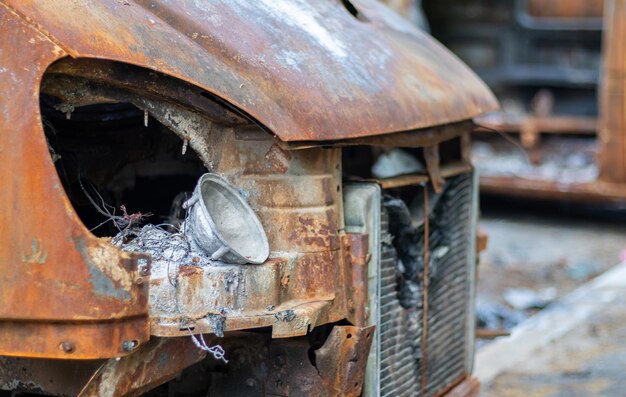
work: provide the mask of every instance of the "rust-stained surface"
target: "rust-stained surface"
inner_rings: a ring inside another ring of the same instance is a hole
[[[440,160],[439,149],[438,145],[430,145],[425,147],[423,152],[427,170],[429,178],[432,183],[435,192],[438,193],[442,192],[443,185],[445,182],[441,174],[440,166]]]
[[[0,236],[10,249],[0,250],[1,275],[0,354],[41,357],[104,358],[129,354],[122,347],[125,341],[147,342],[149,332],[147,283],[137,257],[117,250],[105,239],[95,239],[79,220],[63,190],[51,162],[39,115],[39,86],[44,72],[54,61],[68,56],[108,59],[149,68],[193,84],[229,102],[286,141],[337,140],[411,130],[470,118],[496,106],[491,94],[471,72],[435,42],[372,1],[354,2],[368,21],[356,20],[339,2],[291,3],[278,2],[206,4],[155,2],[4,2],[0,6],[2,50],[22,57],[3,57],[0,66],[0,86],[9,101],[2,103],[0,157],[7,166],[0,171],[2,218]],[[152,99],[123,96],[112,99],[134,103],[170,127],[195,149],[208,167],[226,174],[235,184],[251,194],[250,200],[269,232],[275,257],[282,259],[259,270],[269,269],[259,283],[249,283],[250,301],[263,295],[270,280],[279,280],[278,295],[264,298],[277,307],[311,314],[305,322],[285,322],[256,306],[241,305],[239,320],[227,320],[227,330],[276,324],[280,336],[300,335],[318,322],[336,321],[347,315],[342,281],[351,278],[343,263],[338,239],[342,221],[339,150],[312,149],[295,158],[269,138],[254,159],[230,169],[228,161],[240,161],[226,150],[207,153],[206,119],[225,126],[245,123],[244,119],[223,107],[208,104],[192,86],[181,86],[167,95],[193,111],[179,110],[199,131],[187,137],[171,114],[161,114]],[[111,84],[124,75],[126,91],[141,86],[149,96],[157,93],[154,81],[137,79],[110,64],[104,68],[87,62],[81,67],[63,64],[51,69],[49,92],[62,88],[64,75]],[[21,326],[28,327],[27,349],[12,334]],[[173,334],[160,329],[162,322],[152,319],[153,334]],[[78,333],[83,322],[92,326],[88,339]],[[176,324],[176,335],[181,333],[178,313],[168,324]],[[45,323],[52,320],[64,323],[60,328]],[[259,145],[255,137],[247,145]],[[101,90],[93,95],[107,97]]]
[[[362,391],[368,354],[375,330],[375,326],[363,328],[344,326],[335,326],[323,346],[315,352],[316,364],[320,376],[331,395],[344,396],[360,396]]]
[[[429,196],[428,187],[426,184],[423,189],[424,211],[424,226],[423,235],[424,241],[423,264],[424,262],[422,279],[423,286],[422,309],[421,357],[422,357],[420,370],[421,394],[425,396],[428,383],[428,337],[429,329],[428,316],[429,302],[428,297],[430,280],[431,278],[429,274],[430,268],[430,217],[428,212],[429,204]],[[433,182],[433,189],[436,189],[436,183]]]
[[[366,234],[355,234],[351,233],[342,236],[342,246],[345,257],[345,262],[348,266],[350,270],[352,288],[347,292],[349,319],[352,324],[362,327],[367,324],[368,316],[368,309],[366,303],[369,297],[368,290],[368,267],[371,256],[369,245],[369,236]]]
[[[4,54],[21,54],[21,56],[2,56],[0,63],[0,87],[4,100],[0,105],[0,161],[6,165],[0,168],[0,238],[3,242],[0,254],[0,353],[6,355],[18,354],[31,357],[84,358],[112,357],[129,354],[121,348],[125,339],[145,342],[149,337],[147,285],[135,282],[140,277],[137,257],[118,251],[105,240],[97,239],[88,232],[74,212],[56,175],[42,131],[39,113],[38,84],[46,65],[63,54],[63,50],[4,6],[0,6],[0,38]],[[51,320],[66,322],[65,327],[55,328],[45,322]],[[64,350],[58,346],[69,341],[74,348]],[[80,332],[82,322],[88,322],[90,331]]]
[[[561,18],[565,19],[574,18],[602,18],[604,4],[604,0],[554,0],[550,1],[540,0],[526,0],[526,8],[529,15],[538,18]]]
[[[4,320],[0,321],[0,347],[2,355],[29,357],[62,358],[69,359],[92,359],[123,356],[127,355],[133,351],[124,348],[124,343],[128,341],[145,342],[149,337],[149,329],[146,316],[132,317],[128,319],[116,320],[97,319],[92,321],[68,320],[60,316],[43,322],[24,319],[10,321]],[[87,293],[82,299],[91,299],[72,303],[71,309],[78,311],[93,302],[93,298]],[[41,307],[41,314],[54,315],[58,312],[50,312]],[[64,293],[63,288],[56,293]]]
[[[0,109],[0,220],[0,319],[0,356],[91,360],[76,371],[77,377],[63,392],[74,392],[97,359],[105,359],[79,395],[137,395],[174,377],[181,370],[203,359],[205,354],[190,341],[189,334],[211,334],[228,339],[237,330],[272,327],[258,332],[275,370],[266,375],[267,394],[360,395],[374,327],[360,328],[367,323],[368,235],[344,233],[341,145],[361,145],[423,147],[468,134],[472,118],[498,106],[487,86],[443,47],[373,0],[353,1],[358,13],[338,1],[241,1],[188,2],[152,1],[0,1],[0,52],[21,55],[0,57],[0,92],[5,99]],[[59,101],[69,120],[75,107],[98,104],[131,104],[144,114],[145,127],[156,121],[180,137],[183,156],[189,144],[199,164],[227,179],[247,200],[266,229],[271,249],[270,259],[259,266],[200,266],[194,263],[168,263],[113,247],[110,238],[96,238],[79,218],[64,178],[55,170],[55,152],[42,127],[40,99],[50,96]],[[437,145],[425,156],[431,177],[467,170],[467,163],[441,169]],[[272,341],[324,332],[345,319],[355,326],[335,326],[318,345],[304,339]],[[425,174],[388,182],[403,185],[430,181]],[[9,373],[9,381],[22,381]]]
[[[602,181],[622,184],[626,183],[626,116],[623,111],[626,104],[626,79],[624,73],[626,69],[626,55],[624,51],[624,39],[626,35],[626,2],[619,0],[608,0],[607,5],[607,12],[604,20],[605,26],[603,41],[603,70],[600,88],[600,112],[599,139],[601,149],[599,159],[601,172],[600,177]]]
[[[114,60],[157,70],[201,87],[223,99],[258,121],[285,141],[312,141],[344,139],[411,130],[468,119],[497,107],[497,103],[489,90],[470,70],[436,42],[382,5],[372,0],[361,0],[352,2],[365,20],[356,19],[339,1],[294,2],[280,1],[225,1],[205,2],[137,1],[19,1],[5,0],[7,7],[30,21],[58,45],[54,54],[44,49],[48,59],[34,63],[39,71],[31,70],[30,74],[39,75],[50,62],[66,55]]]
[[[373,146],[389,148],[400,147],[407,147],[416,148],[441,142],[452,139],[471,130],[474,124],[471,120],[466,120],[461,122],[432,127],[413,131],[359,138],[334,141],[332,147],[369,146]],[[293,143],[281,143],[282,145],[292,149],[297,149],[315,147],[319,146],[319,142],[297,142]]]
[[[405,187],[427,183],[429,181],[429,177],[427,173],[417,173],[413,174],[410,174],[387,178],[376,179],[376,182],[384,189],[391,189]],[[472,168],[471,163],[459,162],[446,165],[440,167],[440,176],[443,178],[447,178],[465,173],[471,172]]]
[[[364,274],[350,264],[364,262],[363,247],[341,247],[340,240],[343,222],[340,149],[314,147],[293,151],[280,147],[275,139],[258,127],[245,125],[233,114],[210,106],[192,87],[174,84],[162,75],[141,76],[140,71],[115,64],[102,65],[88,61],[75,63],[65,62],[56,64],[47,75],[42,88],[47,93],[64,100],[66,105],[77,106],[102,102],[127,101],[135,104],[169,127],[193,148],[208,169],[223,175],[247,197],[267,231],[272,251],[272,259],[261,266],[203,268],[185,263],[172,276],[169,266],[154,267],[148,282],[144,282],[148,264],[125,275],[137,286],[150,286],[150,333],[159,336],[184,336],[191,327],[194,333],[221,333],[234,330],[272,326],[273,337],[288,337],[307,334],[314,326],[349,318],[357,324],[364,322],[365,314],[361,299],[367,294],[361,279]],[[63,334],[63,338],[45,338],[37,346],[41,355],[68,356],[79,358],[109,357],[129,353],[118,349],[128,340],[145,341],[147,336],[138,337],[130,332],[114,332],[125,329],[121,323],[112,321],[99,328],[95,322],[93,328],[102,332],[101,337],[91,336],[90,353],[83,353],[85,342],[79,335]],[[466,131],[470,124],[460,123],[442,132],[434,129],[418,139],[420,143],[439,142],[441,135],[452,137]],[[132,322],[147,335],[148,327],[145,316],[137,316]],[[42,256],[38,243],[24,260],[39,261]],[[131,257],[122,263],[134,269],[141,258],[122,253],[122,258]],[[151,99],[141,99],[137,92],[139,86],[146,87]],[[47,328],[78,330],[82,323]],[[173,93],[174,105],[161,97],[163,90]],[[25,354],[12,343],[6,354]],[[87,250],[93,255],[100,254],[104,248]],[[96,346],[103,341],[107,348],[98,350]],[[97,240],[106,248],[108,240]],[[89,79],[100,78],[98,85]],[[42,334],[33,333],[33,338],[39,338]]]
[[[80,397],[97,396],[104,397],[127,396],[137,396],[173,378],[184,369],[200,361],[206,356],[205,352],[195,347],[189,338],[156,338],[140,348],[136,353],[121,359],[110,359],[99,368],[78,395]]]
[[[215,326],[222,327],[219,332],[270,326],[274,337],[289,337],[303,335],[317,325],[340,320],[349,316],[346,300],[352,290],[351,269],[344,256],[351,252],[341,250],[340,235],[343,225],[340,154],[338,149],[311,148],[288,152],[278,147],[272,137],[257,127],[243,127],[219,129],[223,143],[219,158],[213,164],[215,170],[244,192],[266,231],[271,249],[271,259],[262,265],[252,266],[215,266],[209,267],[183,266],[178,271],[175,284],[170,283],[167,267],[162,267],[160,272],[154,271],[151,280],[150,301],[152,334],[166,336],[187,334],[187,326],[195,327],[194,332],[215,332]]]

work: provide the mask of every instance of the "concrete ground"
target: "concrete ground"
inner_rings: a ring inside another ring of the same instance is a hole
[[[478,288],[479,298],[505,303],[503,296],[506,290],[512,288],[526,288],[538,291],[553,287],[557,289],[557,297],[562,296],[618,263],[626,256],[626,211],[605,210],[593,211],[583,207],[566,206],[553,203],[537,203],[499,199],[483,199],[480,226],[489,236],[488,248],[480,257]]]
[[[489,247],[481,259],[478,293],[480,298],[507,304],[502,295],[507,289],[521,287],[537,290],[554,287],[558,291],[557,300],[513,329],[511,337],[502,337],[478,349],[475,374],[482,382],[482,397],[534,396],[541,397],[582,396],[622,396],[626,395],[626,289],[626,264],[615,266],[626,247],[626,224],[619,213],[594,214],[557,210],[549,206],[547,211],[514,206],[504,209],[495,207],[484,211],[482,227],[490,236]]]
[[[502,338],[479,349],[474,373],[482,383],[481,397],[539,397],[626,396],[626,377],[623,372],[626,367],[626,263],[623,263],[574,291],[514,329],[510,337]]]

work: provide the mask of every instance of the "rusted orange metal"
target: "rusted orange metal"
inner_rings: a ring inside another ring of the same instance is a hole
[[[193,265],[180,266],[176,276],[176,287],[172,286],[170,274],[151,277],[151,334],[159,336],[173,336],[186,335],[188,326],[196,332],[220,332],[271,326],[275,337],[297,336],[305,333],[316,325],[348,318],[355,324],[362,322],[365,313],[358,275],[350,273],[360,269],[351,265],[353,254],[347,245],[340,251],[339,241],[342,227],[341,173],[338,149],[309,148],[292,151],[281,148],[271,136],[258,127],[238,124],[230,117],[211,110],[199,123],[208,127],[201,137],[204,146],[196,146],[198,154],[207,153],[207,145],[212,146],[212,154],[202,158],[209,169],[224,175],[249,195],[250,203],[265,226],[275,258],[262,265],[238,269],[218,267],[201,268]],[[138,86],[147,86],[152,96],[171,91],[176,94],[184,92],[186,97],[171,98],[197,109],[207,109],[207,104],[198,99],[194,88],[173,84],[160,75],[142,76],[140,71],[114,63],[76,62],[64,61],[53,66],[42,85],[45,92],[76,106],[102,101],[124,100],[136,102]],[[465,122],[445,129],[429,131],[419,138],[420,143],[439,142],[443,135],[449,139],[467,132],[472,124]],[[454,164],[441,168],[441,175],[446,176],[469,171],[468,164]],[[172,128],[184,139],[190,139],[193,148],[195,139],[191,131],[179,131],[173,123]],[[81,83],[76,91],[68,82],[67,78],[77,78]],[[93,91],[88,95],[82,90],[84,77]],[[427,175],[415,175],[422,182],[428,181]],[[113,88],[124,89],[123,93],[111,94]],[[160,119],[154,108],[149,108],[153,117]],[[179,108],[170,104],[169,115]],[[96,76],[101,86],[94,91]],[[385,187],[393,181],[379,181]]]
[[[358,16],[340,2],[224,1],[218,3],[151,1],[34,1],[0,0],[0,51],[20,55],[0,57],[0,95],[6,99],[0,105],[0,239],[5,242],[0,249],[0,356],[93,360],[108,359],[83,390],[82,395],[98,395],[104,387],[113,395],[134,395],[172,377],[178,371],[205,357],[189,340],[174,337],[271,326],[273,339],[305,335],[318,325],[350,320],[356,325],[365,324],[367,241],[363,235],[345,236],[343,220],[341,149],[320,147],[321,140],[329,145],[360,144],[423,146],[467,134],[471,118],[498,106],[487,86],[445,49],[373,0],[354,1]],[[175,311],[162,310],[151,294],[172,280],[152,277],[149,258],[113,247],[109,239],[95,238],[79,219],[66,194],[50,156],[39,107],[40,94],[73,94],[62,84],[67,77],[93,85],[102,101],[133,103],[179,134],[210,170],[221,174],[244,193],[268,233],[272,259],[258,266],[207,269],[184,263],[175,273]],[[319,360],[328,362],[317,372],[310,364],[293,385],[306,387],[308,375],[319,376],[329,395],[358,395],[361,390],[372,328],[340,327],[320,350]],[[165,106],[202,125],[189,137],[165,120],[158,107]],[[438,156],[430,156],[430,170],[437,168]],[[300,348],[295,364],[307,356]]]
[[[550,1],[540,0],[526,0],[526,6],[528,14],[534,17],[541,18],[561,18],[565,19],[574,18],[602,18],[603,12],[604,0],[554,0]]]
[[[374,334],[375,326],[365,328],[345,326],[335,326],[323,346],[315,351],[316,363],[319,373],[330,395],[343,396],[360,396],[363,386],[368,355]]]
[[[344,260],[340,242],[340,232],[343,228],[343,204],[341,186],[341,152],[337,149],[312,148],[283,153],[276,147],[274,139],[258,127],[240,127],[230,131],[223,131],[225,144],[215,170],[230,180],[233,184],[249,194],[249,202],[266,230],[273,256],[277,258],[276,263],[242,269],[238,272],[251,275],[242,285],[246,286],[245,297],[238,297],[236,311],[242,311],[241,316],[227,316],[226,330],[249,328],[252,323],[262,326],[272,326],[275,338],[302,335],[316,325],[347,318],[346,296],[351,287],[350,265]],[[291,310],[295,318],[279,314]],[[265,309],[273,306],[271,312]]]
[[[226,1],[218,3],[184,2],[174,4],[164,1],[88,1],[77,3],[69,0],[49,1],[4,0],[6,12],[13,12],[27,20],[58,47],[47,62],[35,64],[42,72],[52,60],[65,56],[107,59],[133,64],[162,72],[199,86],[236,107],[265,126],[285,141],[312,141],[344,139],[404,131],[468,119],[498,106],[490,91],[472,72],[435,41],[374,0],[359,0],[352,3],[368,21],[357,20],[339,1],[298,2],[274,1]]]
[[[146,344],[137,349],[133,354],[125,357],[106,360],[61,360],[41,359],[37,360],[13,357],[0,357],[0,390],[7,387],[51,395],[88,397],[89,396],[137,396],[173,378],[184,369],[204,359],[207,353],[195,347],[190,338],[153,338]],[[206,343],[212,343],[212,337],[206,336]]]
[[[369,22],[357,20],[338,2],[318,2],[298,6],[280,3],[226,2],[218,7],[183,3],[176,6],[155,2],[107,2],[7,1],[0,3],[2,53],[23,55],[2,58],[0,81],[3,97],[13,99],[2,103],[0,154],[5,165],[0,172],[2,215],[0,238],[9,243],[0,252],[1,321],[0,354],[40,357],[104,358],[129,354],[122,347],[125,341],[146,342],[149,334],[147,288],[138,269],[138,258],[111,247],[108,241],[94,238],[81,223],[67,199],[50,158],[39,115],[39,84],[44,73],[54,61],[68,56],[108,59],[150,68],[198,86],[239,108],[238,112],[257,120],[285,141],[337,140],[404,131],[466,119],[492,108],[497,104],[484,84],[438,44],[372,1],[355,2]],[[274,250],[299,247],[298,267],[280,280],[287,287],[281,300],[300,299],[313,290],[322,301],[344,303],[336,279],[322,276],[340,267],[338,231],[342,217],[340,208],[298,217],[261,214],[268,228],[275,230]],[[282,206],[294,187],[274,180],[254,184],[255,196]],[[275,149],[265,154],[273,170],[281,174],[289,158]],[[327,197],[340,196],[339,182],[325,178],[319,186]],[[346,307],[329,309],[319,321],[339,320]],[[242,120],[227,112],[213,113],[212,118],[236,124]],[[266,325],[256,317],[242,318],[239,326]],[[33,331],[21,338],[8,337],[23,325]],[[172,93],[192,102],[195,92],[181,90]],[[88,338],[80,334],[81,325],[89,323],[93,328]],[[293,17],[306,18],[305,28],[292,22]],[[107,76],[96,68],[91,71],[106,81]],[[45,322],[64,322],[63,327],[52,327]],[[330,36],[327,24],[337,23]],[[316,154],[305,160],[314,165]],[[299,7],[296,13],[287,12],[291,7]],[[242,33],[251,40],[239,39]]]
[[[135,354],[119,359],[111,359],[104,363],[95,373],[78,395],[79,397],[100,396],[137,396],[173,378],[184,369],[200,361],[206,356],[205,352],[195,347],[189,338],[156,338],[140,348]]]
[[[424,240],[424,246],[423,261],[424,265],[422,279],[423,286],[422,319],[421,355],[422,359],[420,365],[421,394],[425,396],[428,382],[427,370],[428,368],[428,334],[429,330],[428,317],[429,302],[428,298],[430,278],[429,272],[430,254],[430,236],[429,225],[430,221],[429,210],[429,201],[428,184],[423,187],[424,213],[424,228],[423,232]]]
[[[0,167],[0,238],[3,242],[0,253],[0,354],[36,357],[77,358],[83,359],[121,356],[131,353],[123,349],[124,340],[134,340],[141,344],[149,338],[147,284],[136,282],[141,277],[136,256],[122,252],[90,234],[78,219],[61,186],[50,158],[41,125],[38,100],[38,84],[46,66],[64,53],[62,49],[5,6],[0,6],[0,38],[4,54],[22,54],[18,56],[2,56],[0,70],[0,89],[5,100],[0,105],[0,161],[7,166]],[[50,322],[64,322],[62,327],[51,326]]]
[[[349,313],[349,318],[352,324],[363,328],[367,323],[367,307],[363,303],[368,301],[368,275],[367,268],[371,255],[369,249],[369,236],[365,234],[347,234],[342,236],[342,246],[345,257],[345,261],[351,270],[351,283],[352,289],[348,291],[347,302]]]
[[[622,184],[626,183],[626,117],[624,110],[626,103],[626,54],[624,50],[624,40],[626,36],[626,2],[619,0],[608,0],[603,41],[603,70],[600,91],[600,118],[599,139],[601,147],[600,154],[600,179],[605,182],[610,182]]]
[[[476,252],[478,254],[479,254],[486,250],[488,245],[489,239],[489,237],[487,233],[479,227],[477,231]]]

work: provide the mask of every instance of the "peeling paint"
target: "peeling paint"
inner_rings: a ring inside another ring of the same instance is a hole
[[[89,280],[93,287],[93,292],[97,295],[110,297],[123,300],[130,300],[131,297],[129,291],[117,287],[112,280],[108,276],[95,266],[90,266],[88,269],[90,274],[90,278]]]
[[[83,239],[76,239],[74,242],[77,249],[81,254],[83,258],[88,265],[87,269],[90,275],[89,281],[93,287],[93,293],[98,296],[112,298],[122,300],[131,300],[131,295],[130,290],[134,280],[131,274],[120,266],[120,257],[117,250],[106,243],[106,245],[101,245],[97,243],[94,245],[90,245]]]
[[[22,258],[23,262],[30,263],[44,264],[47,258],[47,254],[40,241],[37,237],[32,239],[31,251],[29,254],[25,254]]]

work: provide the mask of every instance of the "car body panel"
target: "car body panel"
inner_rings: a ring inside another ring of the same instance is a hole
[[[355,18],[338,0],[310,1],[267,0],[252,2],[241,0],[196,2],[156,1],[70,1],[3,0],[6,5],[24,17],[71,56],[109,59],[141,66],[168,74],[203,88],[239,109],[285,141],[316,141],[354,138],[419,129],[469,119],[497,107],[497,101],[481,80],[444,47],[381,4],[371,0],[353,1],[359,13]]]

